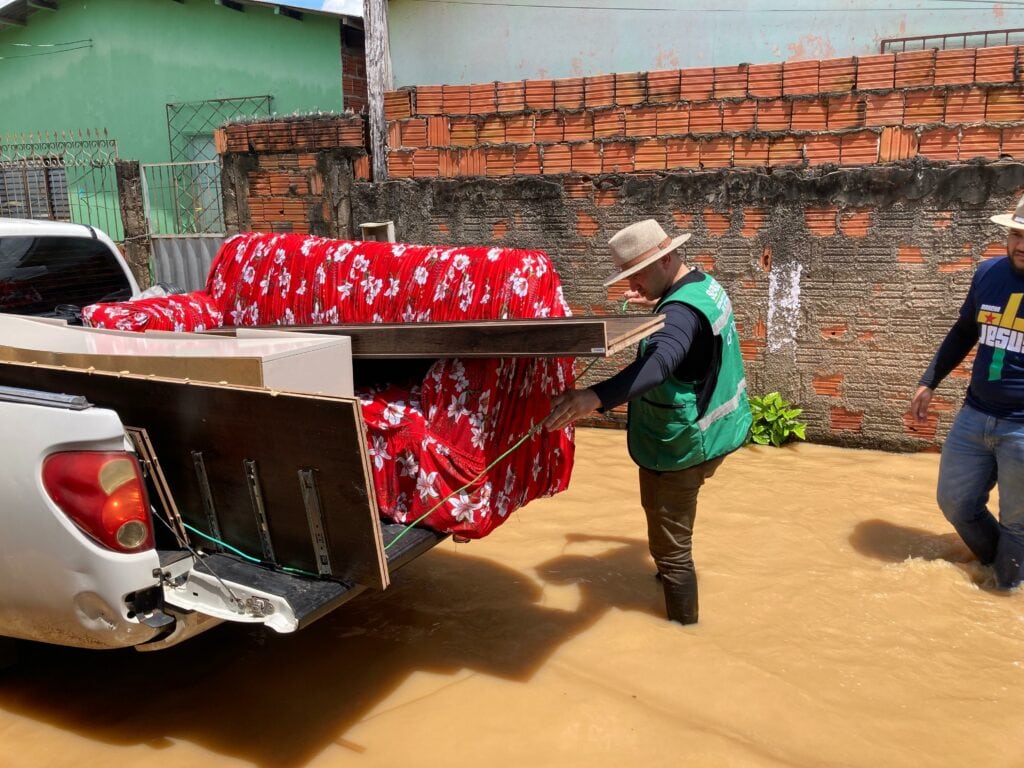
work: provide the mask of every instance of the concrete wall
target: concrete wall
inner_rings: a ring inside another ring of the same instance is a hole
[[[342,104],[339,22],[336,18],[308,15],[301,21],[275,15],[272,8],[247,6],[242,13],[207,2],[176,3],[165,0],[62,0],[58,12],[37,11],[24,28],[5,28],[0,34],[4,59],[0,61],[0,134],[103,128],[118,141],[119,155],[151,163],[169,160],[166,103],[272,94],[274,109],[281,114],[318,109],[340,111]],[[65,53],[56,48],[14,48],[18,45],[39,46],[78,40],[86,40]]]
[[[667,2],[631,4],[613,0],[590,0],[583,4],[559,3],[426,3],[415,0],[389,0],[390,45],[396,86],[436,83],[461,84],[483,81],[580,77],[609,72],[626,72],[756,62],[817,59],[878,53],[881,38],[1024,27],[1024,11],[1011,5],[958,3],[930,0],[912,4],[897,0],[851,4],[837,0],[795,0],[784,4],[765,0],[728,0],[712,3]]]

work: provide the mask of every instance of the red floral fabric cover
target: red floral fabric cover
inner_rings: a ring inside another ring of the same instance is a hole
[[[558,277],[544,252],[502,248],[429,246],[335,240],[296,234],[240,234],[226,240],[212,265],[205,292],[86,307],[82,315],[88,325],[126,330],[201,330],[217,326],[414,322],[569,316]],[[357,393],[362,405],[378,503],[383,515],[398,522],[413,522],[430,512],[421,524],[470,538],[482,538],[528,501],[566,489],[573,463],[572,429],[551,433],[539,429],[508,455],[498,459],[548,414],[552,396],[573,385],[571,358],[438,359],[418,386],[410,388],[391,385]],[[464,489],[494,461],[496,465]]]

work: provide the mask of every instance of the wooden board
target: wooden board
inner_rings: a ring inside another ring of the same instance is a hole
[[[353,359],[387,359],[457,357],[468,358],[491,357],[607,357],[653,333],[665,324],[662,315],[562,318],[424,323],[398,323],[288,326],[289,331],[350,336]],[[211,333],[244,335],[250,328],[221,328]],[[281,326],[262,326],[260,330],[281,329]]]
[[[303,500],[299,470],[314,470],[320,503],[331,577],[376,588],[388,586],[387,566],[358,399],[269,392],[265,390],[0,361],[0,385],[83,396],[93,404],[115,410],[125,426],[146,429],[184,522],[207,533],[210,529],[192,452],[201,452],[223,541],[251,555],[262,558],[264,550],[244,461],[255,461],[270,540],[277,565],[318,573],[318,562]],[[202,540],[193,533],[193,544]]]

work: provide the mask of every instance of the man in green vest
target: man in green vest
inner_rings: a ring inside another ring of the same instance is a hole
[[[729,454],[747,441],[751,423],[743,364],[730,300],[721,285],[711,277],[684,264],[679,248],[691,235],[669,237],[655,220],[645,220],[620,230],[608,241],[617,272],[606,280],[604,286],[629,278],[628,301],[654,306],[654,312],[665,315],[665,326],[640,344],[637,360],[614,376],[588,388],[568,391],[557,397],[544,426],[549,430],[564,429],[581,417],[629,402],[627,436],[630,455],[639,468],[641,502],[647,517],[649,547],[663,585],[668,618],[685,625],[698,622],[698,589],[692,554],[692,534],[699,489]]]

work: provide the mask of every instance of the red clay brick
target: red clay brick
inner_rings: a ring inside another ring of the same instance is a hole
[[[1017,159],[1024,159],[1024,126],[1006,127],[1002,130],[1000,152],[1003,155]]]
[[[687,167],[692,169],[700,166],[700,149],[699,142],[691,138],[675,139],[666,139],[666,166],[670,169]]]
[[[848,324],[844,323],[829,326],[825,326],[820,329],[820,333],[822,337],[827,339],[832,338],[840,338],[846,335],[849,330]]]
[[[712,98],[714,90],[714,69],[709,67],[703,68],[688,68],[681,70],[681,80],[680,89],[681,99],[695,101],[704,100]]]
[[[920,91],[910,91],[905,94],[904,121],[908,124],[935,124],[943,122],[945,114],[945,93],[941,90],[924,90]]]
[[[470,86],[466,85],[442,85],[442,96],[444,112],[450,115],[463,115],[471,113],[471,103]]]
[[[589,107],[614,106],[615,100],[615,75],[601,75],[585,78],[584,83],[585,105]]]
[[[799,99],[792,102],[791,129],[795,131],[810,131],[814,132],[826,130],[828,122],[826,105],[823,99]]]
[[[836,164],[840,163],[841,136],[828,134],[808,135],[804,140],[804,150],[808,163],[813,166],[831,163]]]
[[[799,165],[803,165],[803,141],[796,137],[790,136],[772,137],[769,149],[769,166],[773,167]]]
[[[871,220],[871,212],[867,210],[841,211],[839,218],[839,227],[843,235],[847,237],[856,238],[865,237],[870,226]]]
[[[413,177],[424,178],[435,177],[439,175],[440,165],[440,160],[439,151],[435,149],[416,149],[413,155]]]
[[[558,143],[564,140],[564,133],[563,116],[557,112],[544,112],[538,113],[535,117],[535,140],[539,143]],[[592,132],[587,138],[592,138]]]
[[[934,83],[935,63],[935,49],[927,49],[915,51],[897,52],[895,62],[895,88],[930,86]]]
[[[589,111],[584,111],[573,113],[567,113],[562,117],[564,136],[564,140],[568,142],[579,141],[591,141],[594,137],[594,130],[593,113]]]
[[[636,107],[625,110],[625,135],[634,138],[650,138],[658,135],[657,124],[658,109],[654,107]]]
[[[830,236],[836,234],[837,226],[838,209],[834,207],[827,208],[806,208],[804,212],[805,223],[809,231],[813,234],[819,236]]]
[[[843,135],[841,145],[841,165],[867,165],[877,163],[879,155],[879,135],[871,131],[862,131]]]
[[[646,86],[644,73],[636,72],[632,73],[615,73],[615,103],[619,106],[632,106],[646,101]]]
[[[534,116],[531,114],[515,115],[504,118],[505,128],[505,142],[515,144],[531,144],[535,141],[534,130]]]
[[[680,70],[675,70],[647,72],[647,91],[648,101],[652,103],[665,103],[674,102],[680,99]]]
[[[362,180],[371,180],[372,176],[371,171],[371,165],[370,158],[367,154],[356,158],[353,167],[355,178]]]
[[[478,143],[478,119],[474,117],[469,117],[459,118],[450,118],[450,143],[455,146],[472,146]]]
[[[1015,66],[1017,58],[1017,48],[1013,46],[999,46],[1001,47],[979,48],[976,52],[975,75],[975,82],[982,83],[1015,83]]]
[[[865,99],[865,114],[864,125],[871,126],[902,125],[905,120],[905,107],[904,94],[901,90],[883,94],[866,94]]]
[[[549,79],[545,80],[529,80],[525,81],[525,101],[527,109],[538,110],[545,110],[554,108],[554,84],[552,80]]]
[[[901,245],[897,249],[897,263],[910,265],[925,264],[925,259],[921,247]]]
[[[783,63],[783,95],[816,94],[819,89],[818,85],[820,61],[788,61]]]
[[[704,209],[703,214],[704,225],[709,234],[716,236],[722,236],[730,229],[731,223],[731,219],[729,215],[716,212],[711,209]]]
[[[935,64],[934,85],[952,85],[973,83],[974,77],[976,49],[950,49],[937,51]]]
[[[833,432],[843,431],[862,432],[862,427],[865,414],[861,411],[855,411],[840,407],[831,408],[830,415],[830,427]]]
[[[474,114],[488,114],[493,113],[497,110],[496,87],[496,82],[471,85],[469,89],[470,93],[470,111]]]
[[[719,137],[700,143],[700,161],[702,166],[706,168],[714,168],[731,167],[733,151],[733,139],[729,137]]]
[[[933,160],[956,160],[958,156],[958,147],[959,129],[941,127],[924,130],[919,139],[919,154]]]
[[[539,175],[541,172],[541,161],[540,150],[538,146],[533,145],[531,146],[517,147],[515,151],[514,168],[515,175]]]
[[[763,351],[766,345],[765,340],[755,339],[740,339],[740,349],[743,360],[747,363],[754,363]]]
[[[1006,243],[1002,242],[987,244],[982,253],[982,259],[987,260],[1007,255]]]
[[[856,62],[853,57],[834,59],[828,59],[820,61],[819,78],[819,92],[826,93],[846,92],[852,90],[856,81]]]
[[[937,213],[933,224],[933,228],[941,230],[942,229],[946,229],[952,224],[953,214],[951,211],[943,211],[938,213]]]
[[[505,122],[503,118],[498,116],[493,116],[483,120],[480,124],[478,130],[478,142],[488,144],[499,144],[505,142]]]
[[[600,227],[599,222],[591,215],[583,211],[577,211],[576,231],[582,238],[590,238],[599,231]]]
[[[440,117],[431,117],[427,119],[427,138],[429,146],[440,147],[447,147],[451,142],[451,136],[449,124],[449,118],[442,116]]]
[[[866,98],[872,98],[852,94],[844,96],[833,96],[828,99],[828,115],[827,126],[829,130],[837,130],[845,128],[861,127],[865,124],[866,110]]]
[[[713,101],[691,104],[689,122],[691,133],[709,133],[713,134],[722,132],[723,127],[721,106],[720,102]]]
[[[438,151],[439,159],[439,176],[447,178],[452,178],[458,176],[458,150],[442,149]]]
[[[403,121],[399,124],[401,128],[401,146],[406,147],[427,147],[427,119],[412,119]]]
[[[986,126],[980,127],[968,127],[963,129],[960,140],[958,159],[964,161],[977,157],[981,157],[994,160],[999,158],[1001,133],[1000,129]]]
[[[755,129],[757,103],[752,100],[746,100],[739,102],[724,102],[722,107],[723,117],[723,130],[727,132],[746,132]]]
[[[460,176],[483,176],[486,172],[486,159],[485,150],[478,148],[464,150],[459,150],[457,157],[457,174]]]
[[[894,162],[909,159],[917,155],[918,151],[918,139],[916,130],[912,129],[893,127],[884,127],[880,136],[879,153],[879,162]]]
[[[713,98],[746,97],[747,93],[747,84],[748,64],[741,64],[736,66],[715,67],[713,73],[714,77]]]
[[[701,253],[688,258],[688,261],[698,266],[702,272],[709,273],[714,273],[716,258],[711,254]]]
[[[593,119],[594,123],[593,127],[594,137],[598,138],[616,136],[623,136],[626,134],[625,125],[625,116],[622,109],[615,108],[613,109],[607,109],[595,110],[593,114]]]
[[[562,181],[566,196],[571,199],[591,199],[594,192],[594,183],[588,179],[568,178]]]
[[[602,162],[600,145],[590,142],[571,146],[572,168],[574,172],[586,174],[597,174],[601,173]]]
[[[689,133],[689,124],[690,104],[674,104],[657,108],[656,128],[658,136],[677,135]]]
[[[415,114],[422,115],[438,115],[444,113],[442,93],[442,86],[418,86],[415,90],[414,104]]]
[[[604,142],[602,149],[602,173],[615,173],[630,172],[634,170],[634,145],[630,142],[613,142]]]
[[[499,112],[519,112],[525,110],[525,85],[524,81],[512,81],[510,82],[498,82],[496,85],[496,107]]]
[[[912,413],[908,412],[903,415],[903,420],[904,432],[908,435],[915,438],[928,441],[934,441],[938,425],[938,416],[936,412],[929,413],[924,422],[918,421]]]
[[[497,240],[502,240],[508,231],[508,222],[503,220],[495,223],[492,228],[492,239]]]
[[[569,173],[572,168],[570,146],[562,144],[553,144],[555,145],[544,146],[542,154],[542,174],[560,174]]]
[[[595,192],[594,201],[597,206],[603,208],[618,205],[620,202],[619,190],[615,189],[604,189]]]
[[[397,148],[402,145],[401,132],[402,122],[391,122],[387,124],[388,126],[388,132],[387,143],[390,148]]]
[[[859,57],[857,63],[857,81],[856,90],[879,89],[890,89],[895,87],[895,54],[882,54],[873,56]]]
[[[1020,86],[1016,87],[991,89],[986,95],[985,121],[989,123],[1010,122],[1016,122],[1024,120],[1024,95]]]
[[[968,90],[950,92],[947,96],[945,118],[946,124],[967,124],[985,122],[986,93],[979,89],[973,88]]]
[[[575,109],[582,108],[584,104],[584,80],[581,76],[580,78],[568,78],[558,79],[554,81],[554,107],[561,109]]]
[[[667,166],[666,140],[648,140],[639,142],[636,144],[634,164],[635,170],[665,170]]]
[[[839,397],[841,393],[841,388],[844,378],[842,373],[827,375],[820,375],[812,378],[811,384],[815,394],[834,397]]]
[[[759,64],[749,66],[747,75],[748,83],[748,95],[754,97],[778,97],[782,96],[783,72],[783,64]]]
[[[483,150],[486,164],[485,173],[488,176],[509,176],[514,174],[515,160],[515,153],[512,148],[500,147],[488,147]]]
[[[792,102],[787,100],[778,99],[769,101],[759,101],[757,105],[757,129],[761,131],[785,131],[789,130],[791,118]]]
[[[735,140],[733,162],[735,166],[750,167],[764,167],[768,165],[769,153],[769,140],[765,137],[751,139],[741,135]]]
[[[385,120],[390,121],[411,117],[412,113],[411,100],[412,91],[406,90],[386,92],[384,95],[384,112]]]

